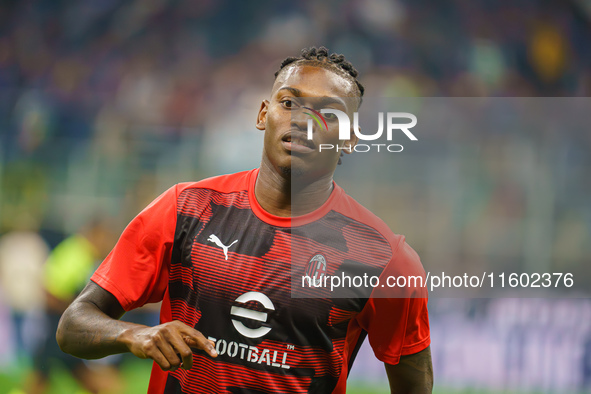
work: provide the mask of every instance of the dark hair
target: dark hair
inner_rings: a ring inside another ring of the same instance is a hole
[[[345,59],[344,55],[335,53],[329,54],[329,50],[322,45],[320,48],[312,47],[302,49],[301,56],[299,57],[288,57],[284,59],[278,71],[274,74],[276,78],[285,67],[295,63],[308,64],[329,69],[338,73],[350,79],[352,79],[355,84],[360,101],[360,104],[364,93],[364,87],[357,79],[359,73],[350,62]]]

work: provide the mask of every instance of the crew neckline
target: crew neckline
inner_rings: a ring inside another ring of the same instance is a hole
[[[262,208],[256,198],[255,191],[255,187],[259,172],[259,168],[255,168],[249,175],[248,184],[248,195],[251,208],[253,212],[259,219],[268,224],[279,227],[295,227],[305,225],[320,219],[330,212],[335,202],[342,193],[342,189],[333,180],[333,189],[329,197],[321,207],[307,214],[295,217],[284,217],[271,214]]]

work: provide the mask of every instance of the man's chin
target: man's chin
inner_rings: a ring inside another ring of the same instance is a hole
[[[303,177],[306,173],[306,172],[303,168],[295,166],[280,166],[279,169],[280,170],[282,175],[287,178],[299,178]]]

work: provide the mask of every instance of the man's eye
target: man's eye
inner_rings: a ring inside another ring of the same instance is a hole
[[[328,120],[332,120],[337,119],[337,116],[333,113],[326,113],[322,115]]]
[[[292,100],[282,100],[281,103],[285,108],[293,108],[294,106],[294,104]]]

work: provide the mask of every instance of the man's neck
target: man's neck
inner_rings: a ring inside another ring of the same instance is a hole
[[[291,177],[280,174],[268,163],[264,161],[261,164],[258,176],[255,185],[255,196],[259,204],[264,210],[273,215],[283,217],[291,217],[300,216],[312,212],[322,206],[330,196],[333,189],[333,182],[332,177],[324,177],[317,179],[312,182],[300,185],[301,182],[292,181]]]

